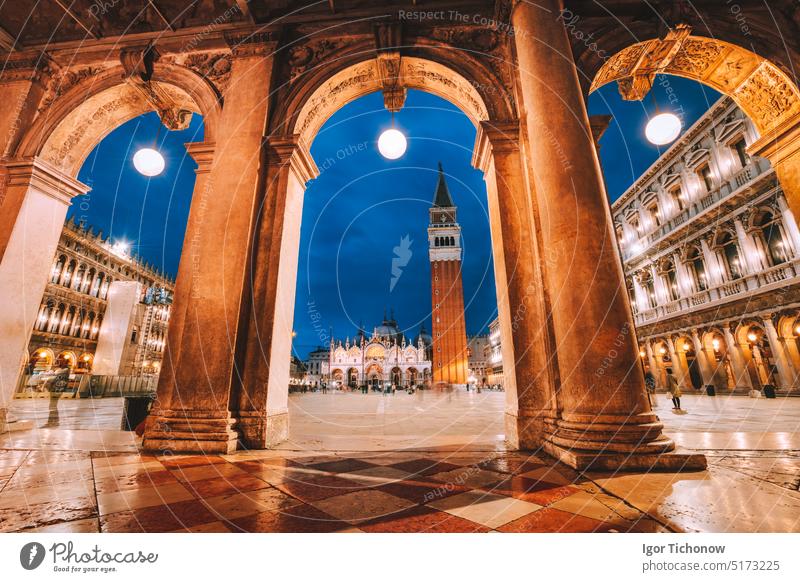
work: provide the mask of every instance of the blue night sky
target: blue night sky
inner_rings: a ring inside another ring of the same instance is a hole
[[[326,343],[330,327],[335,337],[353,336],[361,321],[368,333],[380,323],[385,309],[393,309],[402,331],[414,338],[422,322],[430,332],[430,271],[427,254],[428,213],[437,180],[437,162],[442,162],[463,231],[465,253],[463,271],[467,333],[483,333],[497,312],[485,188],[481,173],[470,166],[475,128],[457,106],[424,92],[410,91],[404,109],[395,116],[395,123],[409,138],[408,152],[399,160],[387,161],[378,154],[375,142],[381,131],[392,124],[379,93],[368,95],[343,107],[325,123],[310,148],[321,175],[307,187],[301,235],[295,315],[295,351],[303,358],[315,346]],[[134,170],[131,157],[139,147],[151,146],[159,128],[156,114],[149,114],[126,123],[108,135],[88,157],[78,177],[93,188],[89,195],[75,200],[69,214],[118,239],[131,241],[133,250],[145,260],[173,275],[177,270],[194,180],[194,164],[182,144],[202,140],[202,119],[196,114],[189,129],[179,132],[160,131],[158,141],[168,163],[164,174],[147,180]],[[589,114],[610,114],[615,116],[601,142],[601,154],[610,200],[616,199],[659,155],[659,149],[645,141],[644,124],[654,108],[650,97],[644,102],[624,102],[613,85],[607,85],[589,97]],[[666,87],[656,82],[656,98],[662,110],[683,108],[684,127],[688,127],[720,97],[713,90],[682,78],[665,77],[672,90],[672,105]],[[410,242],[411,257],[391,291],[393,249],[407,236]]]

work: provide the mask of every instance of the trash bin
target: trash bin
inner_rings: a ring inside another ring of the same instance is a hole
[[[151,404],[154,399],[150,396],[137,396],[135,397],[125,397],[124,402],[121,429],[125,431],[134,431],[139,424],[148,416]]]
[[[775,386],[770,384],[768,384],[763,387],[763,393],[766,398],[772,398],[772,399],[776,398]]]
[[[713,385],[706,385],[706,392],[708,396],[715,396],[716,393],[715,388]]]

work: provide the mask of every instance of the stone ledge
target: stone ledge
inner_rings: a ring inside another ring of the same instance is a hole
[[[677,451],[655,454],[641,453],[637,454],[623,453],[604,453],[567,449],[550,442],[545,442],[542,446],[544,452],[574,469],[581,471],[591,470],[596,471],[644,471],[667,472],[702,471],[707,468],[707,461],[704,455],[696,453]]]

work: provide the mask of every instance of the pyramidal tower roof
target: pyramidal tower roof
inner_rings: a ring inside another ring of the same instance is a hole
[[[441,162],[439,162],[438,167],[439,175],[433,203],[433,207],[450,208],[455,206],[450,195],[445,178]]]

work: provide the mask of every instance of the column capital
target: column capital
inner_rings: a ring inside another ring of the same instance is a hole
[[[270,136],[264,140],[267,146],[270,163],[281,165],[288,163],[303,185],[319,175],[319,170],[311,155],[310,151],[303,138],[298,133],[286,136]]]
[[[61,171],[39,157],[18,159],[5,159],[0,164],[6,169],[8,176],[7,186],[30,186],[58,200],[68,204],[73,197],[82,195],[91,190],[90,186],[84,184]]]
[[[59,66],[54,62],[46,52],[40,52],[11,52],[0,71],[0,83],[19,81],[30,81],[45,86],[51,76],[55,74],[59,70]]]
[[[224,37],[232,52],[233,58],[244,58],[258,56],[269,56],[275,53],[280,40],[280,33],[276,31],[261,31],[248,34],[226,34]]]
[[[195,171],[196,174],[210,173],[213,164],[216,145],[214,142],[191,142],[185,144],[187,152],[198,165],[198,167]]]
[[[507,121],[483,121],[478,124],[472,160],[472,166],[484,172],[488,169],[492,156],[497,153],[512,153],[519,150],[520,121],[517,119]]]
[[[769,160],[773,166],[779,164],[787,159],[800,152],[800,116],[795,116],[780,124],[767,134],[761,137],[747,148],[748,152],[752,155],[765,158]]]

